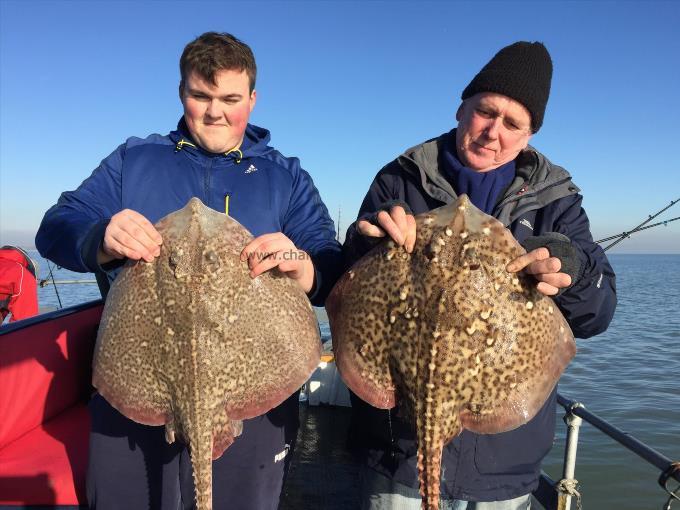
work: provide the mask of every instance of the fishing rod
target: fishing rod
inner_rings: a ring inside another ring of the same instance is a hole
[[[53,274],[51,265],[49,260],[47,260],[47,264],[49,272],[53,285],[59,304],[60,309],[63,308],[63,307],[55,281],[54,275]],[[41,287],[43,286],[41,283]]]
[[[656,223],[638,228],[635,230],[630,232],[626,232],[616,235],[605,238],[596,242],[600,243],[622,237],[629,237],[630,234],[639,232],[640,231],[651,228],[661,225],[665,225],[676,220],[680,219],[680,217],[676,217]]]
[[[611,236],[597,241],[598,244],[609,240],[616,239],[617,240],[605,247],[602,251],[606,251],[630,236],[634,233],[660,225],[666,225],[671,222],[680,219],[680,217],[672,218],[672,219],[645,226],[645,225],[678,202],[680,199],[671,200],[670,204],[665,207],[656,213],[650,216],[644,221],[629,231],[625,231],[617,235]]]
[[[98,282],[94,279],[72,280],[55,280],[51,281],[48,279],[43,279],[45,280],[40,280],[39,284],[41,288],[45,287],[49,285],[55,285],[62,284],[95,284]]]

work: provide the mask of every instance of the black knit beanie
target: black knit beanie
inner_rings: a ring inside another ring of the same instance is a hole
[[[527,108],[531,115],[532,121],[531,126],[534,133],[539,130],[543,122],[544,113],[549,96],[552,74],[552,60],[545,46],[539,42],[531,42],[520,41],[503,48],[486,64],[465,89],[462,94],[463,100],[481,92],[490,92],[505,95],[519,102]]]

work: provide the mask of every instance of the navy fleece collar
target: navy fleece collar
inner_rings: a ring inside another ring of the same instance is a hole
[[[463,165],[456,155],[455,144],[446,143],[441,154],[441,160],[442,172],[453,187],[457,195],[467,194],[474,205],[487,214],[491,214],[501,193],[509,186],[515,175],[515,161],[511,161],[494,170],[486,172],[479,172]]]

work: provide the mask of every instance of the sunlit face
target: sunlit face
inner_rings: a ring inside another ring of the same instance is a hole
[[[205,150],[214,153],[225,153],[241,144],[248,122],[250,114],[256,102],[256,91],[250,93],[249,80],[245,71],[221,70],[215,76],[217,85],[208,82],[193,71],[188,75],[184,84],[180,86],[180,96],[184,109],[184,118],[193,139]]]
[[[529,111],[520,103],[506,96],[493,93],[479,93],[465,100],[460,106],[456,114],[458,125],[456,132],[456,146],[459,159],[465,166],[480,172],[490,171],[514,159],[527,145],[531,136],[531,117]]]

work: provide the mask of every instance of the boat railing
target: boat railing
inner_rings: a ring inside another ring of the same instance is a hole
[[[580,495],[578,491],[578,482],[575,476],[576,457],[580,427],[583,421],[588,423],[649,463],[657,468],[660,472],[658,483],[669,496],[663,510],[669,510],[673,501],[680,501],[680,485],[674,489],[669,488],[668,484],[673,480],[680,482],[680,462],[676,462],[650,447],[628,433],[614,426],[585,408],[583,404],[558,394],[557,401],[566,411],[564,418],[567,428],[565,451],[562,479],[558,481],[553,480],[544,472],[541,477],[539,489],[533,494],[545,509],[552,510],[571,510],[572,499],[575,499],[579,510],[581,506]]]

